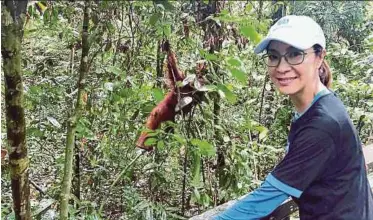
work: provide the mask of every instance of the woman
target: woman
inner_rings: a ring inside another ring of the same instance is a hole
[[[213,219],[232,219],[236,220],[259,219],[266,216],[290,196],[298,204],[301,220],[310,219],[324,219],[373,220],[373,202],[372,193],[366,176],[365,163],[359,138],[343,104],[328,88],[332,80],[330,70],[324,58],[326,54],[324,33],[319,25],[309,17],[290,15],[282,18],[272,26],[267,37],[256,47],[254,52],[258,54],[265,50],[264,59],[267,65],[271,80],[280,92],[290,97],[295,108],[295,113],[288,138],[288,144],[285,157],[267,177],[259,188]]]

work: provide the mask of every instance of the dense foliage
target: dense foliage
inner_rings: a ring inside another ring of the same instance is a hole
[[[276,92],[266,76],[266,67],[253,52],[254,47],[276,19],[276,14],[302,14],[311,16],[321,24],[327,36],[327,57],[333,72],[333,89],[345,104],[364,144],[373,143],[373,6],[372,2],[300,1],[277,2],[263,1],[235,1],[223,2],[215,12],[212,1],[92,1],[89,31],[90,52],[87,58],[90,65],[83,96],[84,110],[77,126],[75,142],[77,166],[75,172],[70,213],[76,219],[183,219],[246,193],[258,186],[265,176],[282,157],[292,113],[290,100]],[[28,8],[29,18],[25,24],[22,59],[26,108],[27,141],[31,163],[30,178],[32,182],[31,197],[33,214],[48,219],[56,219],[63,172],[67,120],[72,113],[77,94],[77,85],[81,54],[80,50],[84,2],[52,1],[41,15],[32,2]],[[156,150],[139,156],[135,143],[151,110],[162,100],[168,89],[164,81],[164,54],[158,48],[165,39],[169,40],[178,60],[180,69],[188,75],[195,75],[197,63],[205,62],[209,65],[205,77],[208,83],[201,89],[206,92],[206,100],[195,107],[190,114],[177,117],[176,123],[166,123],[173,128],[171,133],[165,126],[155,132],[147,143],[156,145]],[[12,219],[11,193],[8,168],[6,159],[2,164],[2,218]],[[5,117],[2,113],[2,141],[6,142]],[[220,41],[220,47],[211,49],[216,41]]]

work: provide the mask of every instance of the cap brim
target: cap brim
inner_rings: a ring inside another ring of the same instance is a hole
[[[284,43],[288,44],[296,48],[303,50],[312,46],[314,45],[306,45],[298,39],[302,39],[300,35],[289,36],[289,34],[286,29],[277,33],[276,36],[269,36],[264,39],[258,44],[254,50],[254,53],[258,54],[262,52],[267,48],[269,43],[274,40]]]
[[[258,54],[264,51],[268,46],[270,42],[274,40],[291,45],[291,46],[296,48],[299,49],[303,50],[309,48],[308,46],[301,45],[297,45],[293,43],[290,42],[294,42],[290,40],[278,39],[280,38],[270,37],[272,38],[267,38],[260,42],[254,50],[254,53],[257,54]]]
[[[265,50],[272,39],[270,38],[266,38],[260,42],[256,47],[254,50],[254,53],[257,54],[258,54],[264,51]]]

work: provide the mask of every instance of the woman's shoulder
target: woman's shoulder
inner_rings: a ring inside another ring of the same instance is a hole
[[[334,92],[329,94],[322,97],[308,109],[308,111],[303,115],[302,120],[299,120],[299,123],[302,124],[314,123],[323,125],[327,124],[338,124],[342,121],[349,120],[349,116],[345,107],[341,100],[337,96]]]
[[[333,93],[331,93],[324,97],[320,98],[309,110],[307,114],[303,115],[302,119],[295,122],[292,126],[294,128],[293,132],[298,132],[302,130],[314,129],[320,132],[325,132],[334,137],[338,136],[346,130],[353,131],[354,129],[353,125],[345,107],[340,99]]]
[[[310,117],[310,121],[315,120],[322,125],[336,125],[341,126],[341,124],[344,124],[350,121],[350,118],[345,106],[335,93],[331,93],[323,98],[324,99],[320,99],[318,103],[316,103],[315,108],[311,112]]]

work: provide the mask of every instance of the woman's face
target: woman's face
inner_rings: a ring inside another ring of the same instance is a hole
[[[303,51],[305,53],[303,63],[302,60],[303,55],[301,50],[295,48],[287,44],[277,41],[272,41],[268,47],[267,52],[269,56],[267,59],[275,65],[280,58],[280,63],[274,67],[268,67],[268,71],[270,75],[271,80],[282,94],[290,95],[294,95],[304,91],[304,89],[316,84],[319,81],[318,70],[322,62],[322,58],[315,55],[313,48],[310,48]],[[289,64],[285,59],[285,57],[279,57],[287,53],[287,57],[288,61],[294,64],[301,62],[301,64],[293,65]]]

